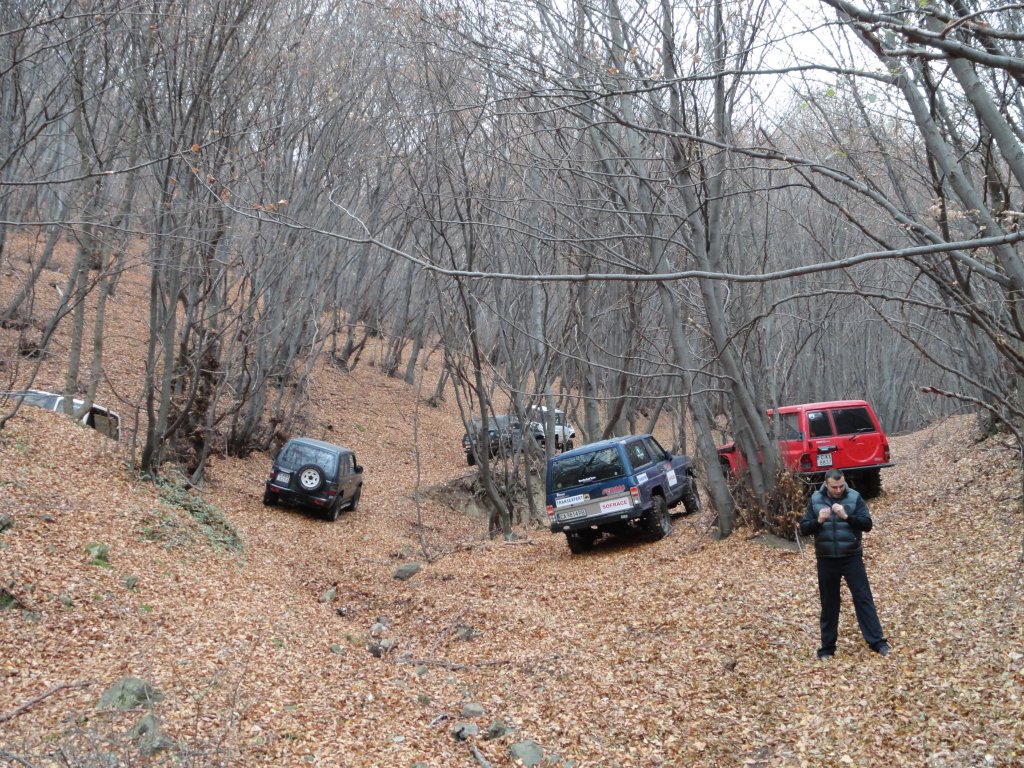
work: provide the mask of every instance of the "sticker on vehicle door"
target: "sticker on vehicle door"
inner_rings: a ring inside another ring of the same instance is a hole
[[[833,465],[833,457],[831,453],[817,455],[816,459],[816,463],[817,467],[829,467]]]
[[[599,504],[601,512],[606,513],[629,509],[633,506],[629,495],[618,499],[605,501],[604,501]]]
[[[670,486],[675,486],[678,482],[677,477],[675,471],[670,469],[666,472],[666,476]]]
[[[578,504],[583,503],[589,500],[589,494],[577,494],[577,495],[560,498],[555,499],[555,508],[561,508]]]
[[[642,484],[648,482],[648,476],[646,472],[637,475],[637,480],[638,484]]]

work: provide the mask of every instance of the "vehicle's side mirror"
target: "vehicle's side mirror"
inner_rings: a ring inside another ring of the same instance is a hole
[[[357,463],[354,467],[354,472],[357,473],[363,473],[363,466],[358,464]]]

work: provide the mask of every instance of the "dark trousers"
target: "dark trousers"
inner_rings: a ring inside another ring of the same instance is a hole
[[[877,649],[885,640],[874,603],[862,555],[858,554],[835,558],[823,557],[816,558],[821,609],[820,619],[821,643],[819,654],[831,654],[835,652],[839,625],[841,579],[845,580],[850,591],[860,630],[866,643],[873,649]]]

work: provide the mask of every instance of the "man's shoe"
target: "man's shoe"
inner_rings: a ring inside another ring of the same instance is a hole
[[[886,658],[890,653],[890,646],[886,643],[881,643],[878,647],[873,650],[881,656]]]
[[[827,651],[823,651],[819,650],[817,653],[817,659],[821,660],[833,658],[835,652]]]

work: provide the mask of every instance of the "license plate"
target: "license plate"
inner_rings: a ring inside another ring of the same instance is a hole
[[[816,458],[816,462],[818,467],[828,467],[833,465],[833,457],[831,453],[827,453],[825,454],[819,454]]]
[[[580,508],[578,509],[562,511],[557,514],[557,519],[559,522],[563,522],[582,518],[586,516],[586,508]]]
[[[276,476],[276,482],[286,485],[290,482],[290,472],[279,471]]]

